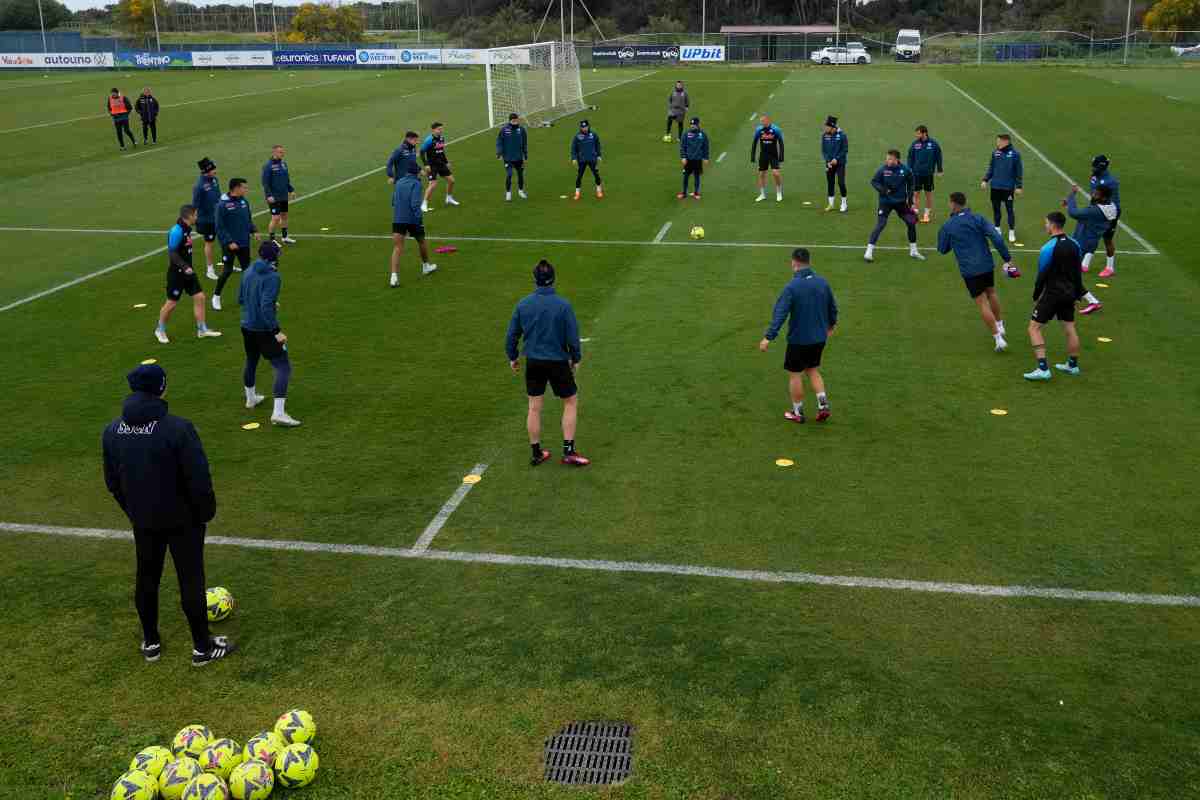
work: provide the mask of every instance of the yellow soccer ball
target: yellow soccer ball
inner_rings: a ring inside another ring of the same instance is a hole
[[[239,764],[244,758],[241,747],[233,739],[223,738],[212,742],[202,752],[198,760],[203,771],[216,775],[222,779],[227,780],[232,769]]]
[[[158,787],[163,800],[180,800],[184,790],[191,780],[203,773],[199,764],[195,759],[188,756],[181,756],[167,764],[159,776]]]
[[[667,142],[668,143],[672,141],[672,136],[669,134],[665,134],[662,139],[663,142]]]
[[[286,744],[301,743],[309,742],[316,736],[317,726],[310,713],[301,709],[292,709],[279,716],[275,724],[274,730]]]
[[[230,800],[230,791],[224,780],[217,776],[209,773],[203,773],[189,782],[183,792],[182,800]]]
[[[129,767],[130,770],[140,770],[146,772],[152,778],[157,780],[164,768],[174,757],[169,749],[157,745],[145,748],[137,753],[132,760]]]
[[[207,590],[206,597],[207,614],[209,622],[217,622],[227,619],[234,611],[236,604],[232,594],[224,587],[214,587]]]
[[[110,795],[110,800],[154,800],[158,797],[157,781],[146,772],[138,769],[132,769],[125,773],[114,783]]]
[[[240,764],[232,770],[228,783],[232,797],[236,800],[265,800],[273,790],[275,778],[270,765],[254,758]]]
[[[319,764],[319,759],[315,750],[307,744],[299,743],[293,743],[281,750],[274,764],[278,782],[286,788],[297,788],[308,785],[315,777]]]
[[[694,240],[702,240],[705,236],[705,232],[703,226],[693,226],[690,230],[689,236]]]
[[[278,753],[286,744],[278,734],[272,730],[260,733],[248,740],[243,750],[243,760],[248,762],[256,759],[272,766]]]
[[[198,758],[201,751],[209,744],[213,737],[208,728],[198,724],[193,724],[184,727],[177,733],[172,741],[171,749],[175,756],[187,755],[194,759]]]

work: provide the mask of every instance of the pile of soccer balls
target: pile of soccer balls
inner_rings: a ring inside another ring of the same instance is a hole
[[[214,737],[206,726],[195,724],[186,726],[175,735],[170,749],[160,746],[147,747],[135,755],[127,771],[114,783],[109,800],[235,800],[264,800],[270,796],[276,784],[291,789],[305,786],[314,780],[320,760],[311,743],[318,728],[309,712],[295,708],[279,716],[273,729],[254,736],[241,749],[233,739]]]

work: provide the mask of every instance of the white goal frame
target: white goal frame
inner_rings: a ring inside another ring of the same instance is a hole
[[[549,125],[556,120],[585,109],[579,65],[574,43],[548,41],[530,44],[491,48],[485,51],[485,67],[487,102],[489,126],[496,127],[506,121],[509,113],[517,113],[531,124]]]

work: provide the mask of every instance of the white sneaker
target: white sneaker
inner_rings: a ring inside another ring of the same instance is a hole
[[[843,199],[840,206],[840,212],[845,214],[848,210],[848,205],[845,199]]]
[[[296,427],[302,425],[301,421],[295,419],[286,413],[278,415],[272,415],[270,420],[273,425],[288,427]]]
[[[285,236],[280,240],[285,244],[295,244],[296,240],[289,236]]]
[[[766,199],[765,194],[764,194],[760,192],[755,198],[755,202],[761,202],[765,200]]]
[[[776,195],[776,201],[778,202],[782,202],[783,198],[783,196],[781,192],[777,192]]]
[[[445,199],[445,204],[449,205],[457,206],[461,204],[452,196],[447,195]]]
[[[234,266],[233,268],[233,272],[239,272],[239,273],[243,271],[241,267],[239,266]]]
[[[518,194],[521,199],[528,199],[528,196],[524,189],[519,189]]]
[[[506,191],[505,194],[505,201],[511,201],[512,197],[512,195],[511,191]]]
[[[207,270],[206,277],[211,280],[218,280],[219,278],[212,265],[208,265]]]
[[[222,336],[222,332],[206,328],[205,330],[197,330],[197,338],[217,338]]]
[[[995,346],[994,348],[995,352],[1005,352],[1007,349],[1007,342],[1001,334],[994,337],[995,341]]]
[[[431,210],[430,209],[427,202],[422,202],[421,209],[422,213],[427,213]]]
[[[1017,241],[1017,237],[1015,231],[1010,228],[1008,236],[1009,242],[1014,243]]]
[[[251,398],[247,398],[244,406],[248,409],[253,409],[263,402],[265,399],[264,395],[256,394]]]
[[[428,263],[422,265],[422,276],[427,276],[431,274],[437,270],[437,264]]]
[[[212,297],[212,305],[213,309],[218,311],[222,310],[221,301],[220,295],[214,294]]]
[[[399,279],[397,273],[391,273],[390,278],[389,285],[394,288],[399,286]]]
[[[835,204],[831,202],[825,206],[824,211],[831,212],[835,210]]]
[[[914,250],[909,253],[911,258],[921,261],[925,261],[926,257],[918,251]]]
[[[871,249],[867,249],[864,253],[864,261],[869,262],[874,262],[873,252]]]
[[[156,328],[154,333],[155,337],[160,343],[165,344],[169,344],[169,339],[166,334],[164,330]]]

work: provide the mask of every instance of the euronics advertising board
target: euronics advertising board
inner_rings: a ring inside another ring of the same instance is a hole
[[[273,62],[275,66],[302,67],[353,66],[356,62],[356,51],[351,49],[326,49],[314,50],[278,50],[273,52]]]
[[[229,50],[227,51],[192,51],[192,62],[195,67],[269,67],[273,65],[272,50],[251,50],[239,51]]]
[[[114,55],[110,52],[75,52],[73,53],[0,53],[0,68],[54,69],[59,68],[110,68],[114,66]]]
[[[170,67],[189,67],[193,66],[192,51],[163,51],[159,52],[145,51],[118,51],[116,58],[116,66],[150,69],[158,69]]]

